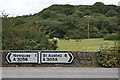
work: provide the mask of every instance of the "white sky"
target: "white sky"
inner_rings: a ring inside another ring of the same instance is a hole
[[[65,4],[78,5],[82,5],[80,4],[85,5],[92,5],[96,2],[104,2],[102,3],[109,5],[107,4],[111,4],[118,5],[118,3],[120,0],[0,0],[0,12],[4,10],[5,10],[5,13],[10,14],[12,16],[20,15],[24,15],[33,14],[39,12],[45,8],[46,8],[53,4]]]

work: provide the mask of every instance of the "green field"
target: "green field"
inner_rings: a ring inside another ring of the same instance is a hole
[[[65,41],[61,39],[62,40],[58,40],[58,44],[57,44],[58,46],[57,50],[84,50],[85,51],[86,50],[99,51],[102,46],[106,44],[110,46],[114,45],[114,43],[116,42],[107,40],[99,39],[81,39],[81,42],[76,42],[76,41],[72,39],[69,41]],[[77,40],[79,40],[78,38]]]

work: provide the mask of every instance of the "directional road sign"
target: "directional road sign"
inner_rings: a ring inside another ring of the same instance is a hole
[[[41,59],[39,59],[40,61],[38,62],[43,63],[71,63],[72,62],[74,58],[72,54],[73,53],[67,52],[45,52],[47,53],[43,52],[42,52],[40,56],[42,57],[38,57]]]
[[[38,53],[36,52],[9,52],[6,57],[6,58],[9,63],[38,63]]]
[[[72,63],[72,62],[74,58],[71,52],[51,52],[47,51],[49,52],[9,52],[6,57],[7,61],[10,63],[27,63],[25,64],[30,63],[40,63],[38,64],[47,63],[58,63],[56,64],[63,63]]]

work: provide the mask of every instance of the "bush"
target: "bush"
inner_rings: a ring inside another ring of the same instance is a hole
[[[42,33],[38,31],[39,30],[33,27],[10,27],[6,29],[4,27],[3,30],[3,34],[2,39],[3,37],[2,42],[3,43],[2,48],[4,50],[51,50],[55,47],[50,45],[53,45],[53,43],[51,43],[47,37]]]
[[[52,45],[51,46],[52,50],[56,50],[58,48],[57,44],[57,40],[53,39],[52,41]]]
[[[110,34],[108,34],[104,36],[104,40],[118,40],[118,34],[114,33]]]
[[[105,46],[101,48],[100,53],[98,56],[98,62],[101,66],[106,67],[113,67],[117,66],[119,57],[118,54],[118,46],[116,45],[112,47],[108,47],[106,44]]]
[[[68,36],[73,39],[85,39],[89,37],[85,34],[78,34],[76,33]]]

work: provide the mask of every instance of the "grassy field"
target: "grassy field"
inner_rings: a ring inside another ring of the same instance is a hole
[[[58,40],[58,49],[56,50],[84,50],[85,51],[86,50],[99,51],[102,46],[106,44],[110,46],[114,45],[114,43],[116,42],[107,40],[99,39],[81,39],[81,42],[76,42],[75,40],[71,39],[70,41]]]

